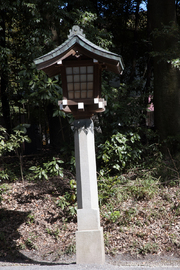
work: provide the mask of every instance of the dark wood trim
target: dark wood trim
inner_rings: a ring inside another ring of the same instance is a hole
[[[66,71],[64,66],[62,66],[61,69],[61,77],[62,83],[63,95],[63,99],[68,99],[68,95],[67,84]]]
[[[94,98],[92,99],[84,99],[68,100],[67,98],[67,106],[71,106],[78,105],[78,103],[82,103],[82,102],[86,105],[97,105],[95,104],[94,103]],[[99,102],[104,102],[106,106],[106,102],[103,98],[99,98]],[[62,100],[60,100],[59,102],[58,100],[58,105],[62,104]]]
[[[72,67],[77,66],[89,66],[94,65],[93,60],[94,59],[84,60],[78,60],[78,57],[77,59],[70,61],[72,60],[63,60],[62,63],[64,66]]]

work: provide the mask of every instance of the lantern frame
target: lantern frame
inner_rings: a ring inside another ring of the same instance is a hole
[[[86,118],[90,118],[93,114],[105,111],[106,101],[101,98],[101,73],[103,69],[111,70],[116,73],[121,74],[124,68],[123,60],[121,56],[103,49],[86,39],[82,29],[81,29],[76,24],[72,29],[66,41],[54,50],[40,57],[34,61],[38,69],[43,71],[50,77],[61,74],[63,94],[63,99],[58,102],[60,109],[67,113],[72,113],[75,119]],[[87,73],[89,67],[93,68],[93,73]],[[68,67],[72,71],[71,74],[67,74]],[[83,68],[86,72],[83,73]],[[77,70],[79,70],[79,75],[77,71]]]

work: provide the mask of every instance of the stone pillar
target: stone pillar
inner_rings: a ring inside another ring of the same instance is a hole
[[[94,136],[94,127],[92,119],[81,119],[79,120],[75,120],[74,124],[75,130],[75,148],[76,170],[77,192],[77,196],[78,208],[77,212],[78,230],[76,233],[76,260],[77,264],[95,264],[93,263],[103,264],[105,261],[104,243],[103,236],[103,230],[100,226],[100,218],[98,202],[98,191],[97,186],[96,165],[95,153]]]

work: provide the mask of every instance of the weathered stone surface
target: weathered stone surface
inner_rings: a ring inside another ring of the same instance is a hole
[[[98,192],[97,187],[96,164],[95,156],[94,135],[94,127],[92,119],[82,119],[80,120],[75,120],[74,124],[75,128],[75,147],[76,169],[77,191],[78,209],[98,209]]]
[[[79,231],[84,230],[99,230],[100,228],[100,218],[99,209],[79,209],[78,208],[77,213],[78,229]]]
[[[103,231],[102,226],[99,230],[95,230],[79,231],[76,232],[76,263],[79,264],[104,264],[105,260],[104,244],[103,237]]]
[[[94,127],[92,119],[84,119],[82,120],[75,120],[74,124],[75,130],[75,147],[76,169],[77,191],[78,208],[77,212],[78,230],[76,233],[76,250],[77,264],[103,264],[105,261],[105,256],[103,234],[103,230],[100,226],[100,218],[98,202],[98,191],[97,186],[96,165],[95,155],[94,136]]]

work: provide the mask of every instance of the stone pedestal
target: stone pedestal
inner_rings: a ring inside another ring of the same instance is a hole
[[[77,211],[78,230],[76,233],[76,259],[78,264],[103,264],[105,261],[104,243],[103,236],[103,230],[100,226],[100,218],[98,202],[97,178],[96,173],[95,147],[94,142],[94,127],[92,119],[82,119],[80,120],[75,120],[74,124],[75,130],[75,147],[76,169],[77,191],[78,210]]]

